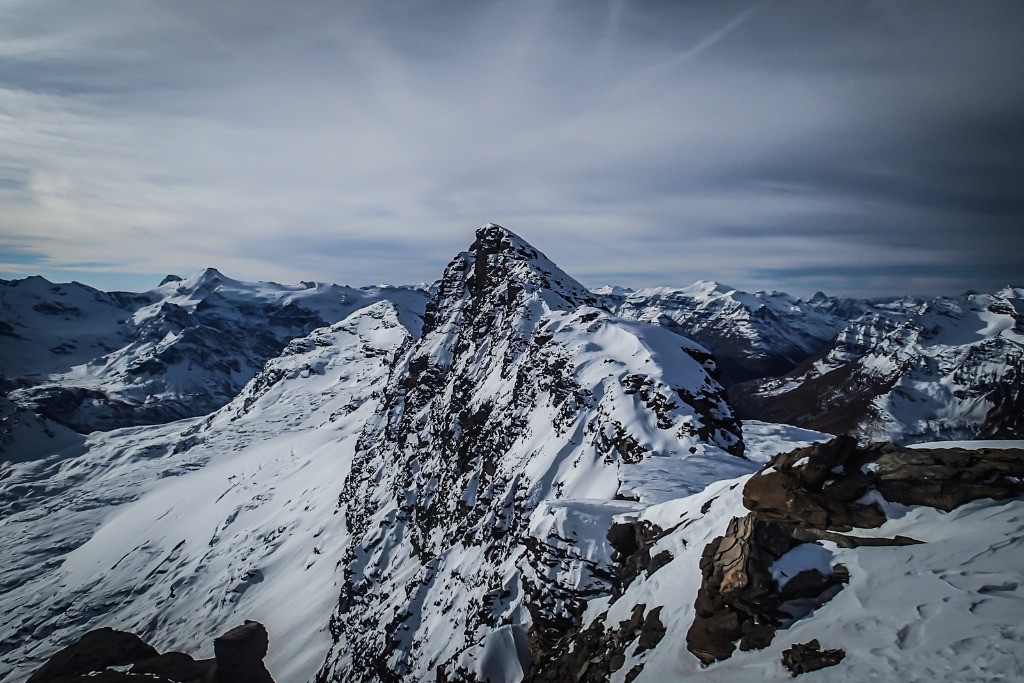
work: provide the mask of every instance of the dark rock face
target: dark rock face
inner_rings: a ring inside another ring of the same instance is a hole
[[[748,481],[743,492],[744,506],[757,513],[760,518],[798,527],[829,530],[848,531],[855,527],[876,527],[886,520],[881,510],[875,503],[865,504],[856,502],[866,494],[871,485],[874,475],[861,469],[867,462],[862,452],[857,450],[856,440],[850,437],[840,437],[826,444],[820,444],[776,456],[768,466]]]
[[[29,683],[44,683],[50,681],[74,680],[93,672],[103,671],[110,667],[132,664],[159,656],[159,652],[133,634],[108,628],[102,628],[87,633],[74,644],[57,653],[29,678]]]
[[[136,681],[154,683],[274,683],[262,660],[267,652],[269,639],[265,627],[258,622],[247,621],[242,625],[234,628],[214,640],[216,658],[212,660],[196,660],[184,653],[172,652],[161,654],[134,634],[103,628],[89,632],[72,645],[58,652],[31,676],[28,683],[113,683]]]
[[[859,449],[852,437],[838,437],[832,441],[777,456],[759,473],[749,480],[744,488],[744,505],[762,517],[799,527],[845,531],[858,527],[877,527],[886,520],[877,504],[856,502],[871,490],[877,490],[887,501],[909,505],[926,505],[948,511],[964,503],[981,498],[1003,499],[1024,494],[1024,450],[909,449],[891,444],[875,444]]]
[[[214,640],[217,681],[224,683],[273,683],[273,679],[262,661],[268,652],[269,638],[266,628],[260,623],[247,620],[244,624],[236,627]]]
[[[795,644],[790,648],[782,652],[782,664],[791,672],[794,677],[800,674],[818,670],[838,664],[845,658],[845,652],[841,649],[821,650],[819,641],[815,639],[803,644]]]
[[[664,638],[665,628],[660,619],[662,607],[658,606],[648,610],[646,604],[637,604],[630,618],[615,625],[606,626],[602,616],[585,629],[577,630],[579,625],[570,619],[552,631],[551,638],[541,639],[534,633],[534,665],[525,681],[532,682],[549,681],[553,683],[565,681],[596,683],[608,681],[611,675],[624,665],[627,648],[634,647],[633,654],[652,649]],[[648,577],[672,560],[667,551],[651,556],[651,549],[667,532],[652,524],[642,521],[613,524],[606,536],[614,550],[613,557],[615,574],[611,593],[614,600],[621,596],[630,583],[645,572]],[[642,672],[643,663],[626,673],[626,679],[631,681]]]
[[[1020,495],[1024,490],[1024,451],[979,449],[975,451],[958,449],[912,450],[900,450],[891,449],[883,452],[876,460],[877,468],[875,486],[885,499],[909,505],[926,505],[948,511],[970,501],[982,498],[1003,499]]]
[[[636,604],[630,618],[613,626],[606,626],[602,617],[598,619],[586,629],[574,634],[572,638],[573,647],[562,649],[559,657],[534,667],[525,680],[529,683],[603,683],[609,680],[611,675],[623,667],[628,649],[634,654],[656,647],[663,638],[666,630],[660,619],[661,606],[648,610],[646,604]],[[639,664],[626,674],[626,680],[631,681],[642,672],[643,664]]]
[[[906,538],[863,538],[839,532],[880,526],[887,518],[879,504],[864,501],[867,494],[879,495],[888,501],[908,505],[926,505],[947,511],[972,500],[983,498],[1001,499],[1024,494],[1024,450],[907,449],[891,444],[876,444],[860,449],[852,437],[839,437],[834,440],[776,456],[763,470],[749,479],[743,490],[743,503],[752,513],[730,521],[726,534],[707,544],[701,560],[702,584],[695,602],[695,617],[687,636],[687,648],[705,664],[730,657],[738,640],[740,649],[763,648],[773,640],[776,631],[834,596],[848,580],[848,570],[836,564],[826,576],[816,569],[804,570],[781,585],[773,578],[772,567],[783,555],[802,544],[826,539],[847,548],[862,545],[900,545],[920,542]],[[841,650],[814,654],[807,644],[793,654],[794,674],[830,665],[843,659]]]
[[[662,529],[646,521],[614,523],[606,535],[615,552],[611,557],[615,563],[615,572],[616,580],[612,589],[612,597],[619,597],[641,573],[646,572],[648,576],[672,560],[667,550],[652,557],[650,548],[666,534]]]

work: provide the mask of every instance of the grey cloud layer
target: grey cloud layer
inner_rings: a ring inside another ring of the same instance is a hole
[[[717,278],[744,287],[844,293],[941,292],[991,288],[1024,280],[1024,87],[1024,6],[1018,3],[814,2],[571,2],[413,3],[105,1],[0,0],[0,269],[7,277],[31,271],[101,283],[112,273],[138,273],[140,287],[157,274],[214,265],[233,276],[291,281],[313,278],[356,283],[431,280],[483,221],[498,221],[519,232],[587,283],[684,284],[696,278]]]

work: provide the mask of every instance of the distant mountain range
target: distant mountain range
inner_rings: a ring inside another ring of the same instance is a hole
[[[783,680],[782,649],[821,632],[832,680],[913,678],[937,667],[959,680],[984,680],[961,659],[994,662],[989,673],[1010,675],[1024,665],[1017,606],[1024,595],[1007,568],[1023,562],[1020,451],[1022,435],[1021,359],[1024,342],[1024,289],[929,299],[796,298],[780,292],[747,293],[710,281],[679,289],[586,288],[514,233],[489,223],[431,287],[246,284],[209,269],[187,280],[172,276],[145,294],[111,293],[36,277],[0,283],[0,535],[8,554],[0,570],[0,678],[18,682],[88,630],[105,625],[133,632],[162,651],[198,652],[224,630],[251,617],[270,629],[269,669],[279,681],[533,681]],[[980,438],[1002,439],[961,451],[863,446],[879,439],[903,444]],[[855,436],[787,458],[771,458],[839,434]],[[787,656],[800,667],[816,659],[811,646]],[[777,499],[799,502],[778,512]]]

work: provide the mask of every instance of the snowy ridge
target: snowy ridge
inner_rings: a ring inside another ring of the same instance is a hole
[[[378,288],[360,289],[310,282],[294,285],[235,281],[210,268],[187,280],[170,276],[158,287],[142,294],[104,293],[76,284],[56,285],[39,278],[5,282],[0,287],[0,299],[7,332],[0,336],[0,350],[7,352],[0,369],[13,402],[83,433],[137,424],[157,423],[208,413],[229,402],[266,361],[278,355],[289,340],[339,320],[356,309],[382,299],[394,300],[404,309],[421,310],[426,293],[412,288]]]

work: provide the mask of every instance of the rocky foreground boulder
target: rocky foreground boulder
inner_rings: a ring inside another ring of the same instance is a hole
[[[134,634],[107,628],[93,630],[68,647],[58,652],[30,677],[28,683],[117,683],[135,681],[151,683],[275,683],[262,661],[268,650],[269,638],[266,628],[258,622],[247,621],[214,640],[215,655],[213,659],[197,660],[184,653],[170,652],[162,654]]]
[[[776,456],[761,471],[750,478],[743,489],[743,504],[751,513],[731,520],[726,533],[706,546],[700,564],[703,579],[695,603],[695,619],[687,635],[687,648],[706,665],[730,657],[738,645],[741,650],[767,647],[777,632],[834,597],[850,577],[844,565],[828,563],[829,553],[818,541],[827,540],[845,548],[866,545],[902,545],[920,542],[906,537],[862,537],[846,533],[855,529],[880,527],[886,520],[884,504],[925,505],[948,511],[970,501],[983,498],[1003,499],[1024,494],[1024,450],[909,449],[887,443],[860,447],[852,437],[839,437],[831,441]],[[828,651],[827,666],[842,661],[841,652]],[[813,669],[800,666],[791,669],[794,674]]]

